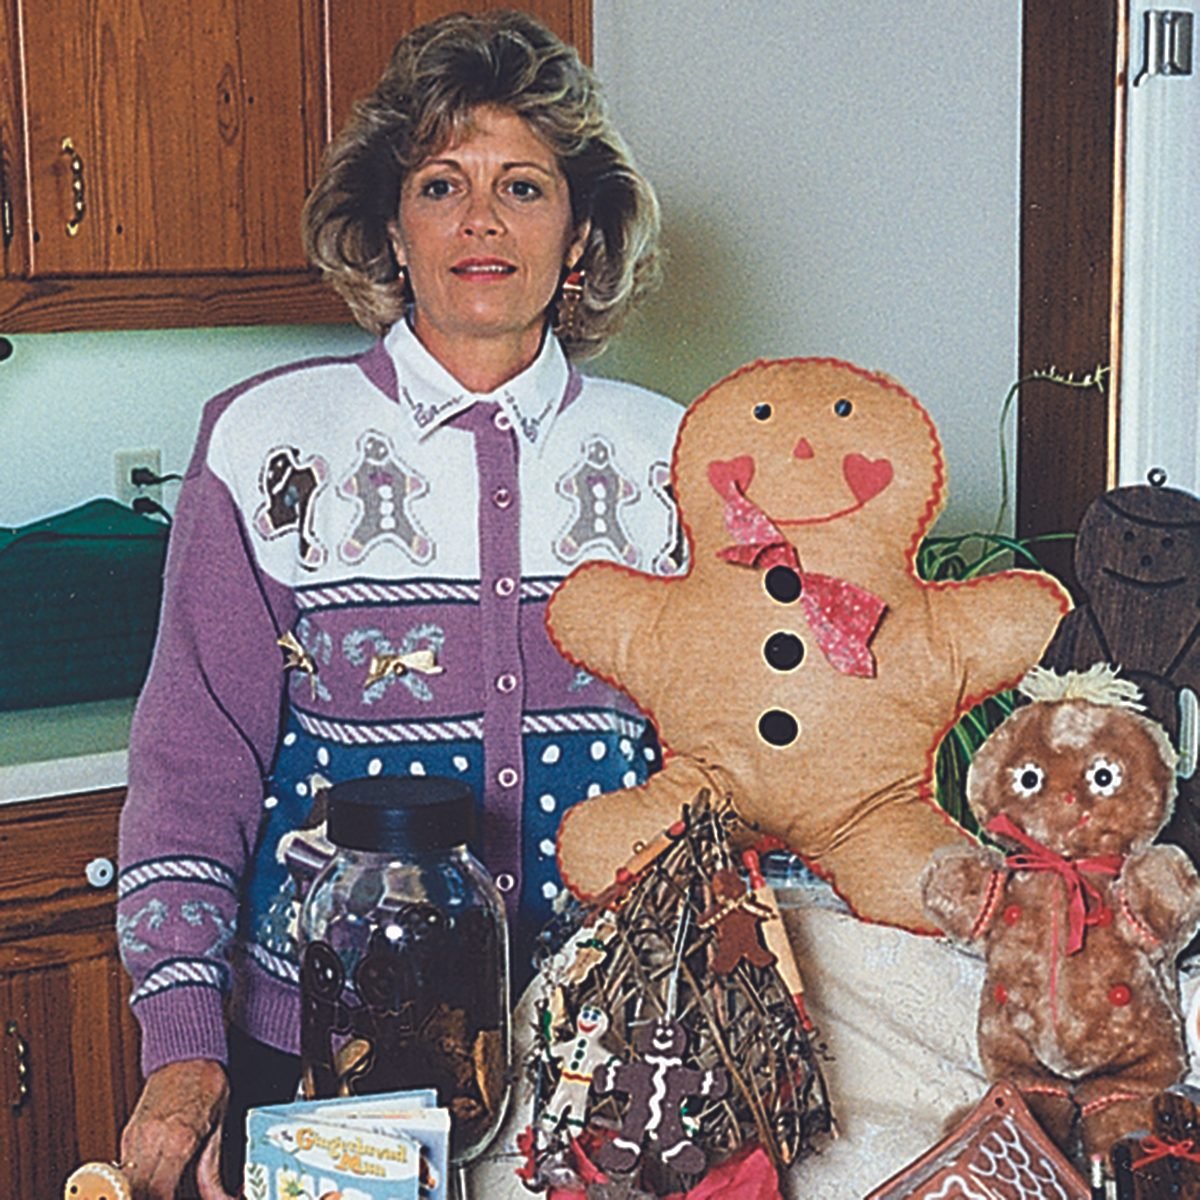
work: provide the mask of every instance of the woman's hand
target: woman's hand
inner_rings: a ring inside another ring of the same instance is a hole
[[[135,1200],[173,1200],[184,1168],[201,1152],[196,1175],[202,1200],[233,1200],[221,1187],[219,1172],[221,1126],[230,1095],[224,1067],[214,1061],[198,1058],[169,1064],[152,1073],[147,1079],[135,1109],[121,1136],[121,1161],[132,1186]]]

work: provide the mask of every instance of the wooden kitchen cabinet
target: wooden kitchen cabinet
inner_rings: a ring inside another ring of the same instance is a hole
[[[118,1153],[120,1131],[140,1089],[137,1028],[127,1006],[128,981],[118,959],[114,929],[117,824],[123,789],[96,794],[0,805],[0,1019],[0,1195],[23,1200],[50,1200],[61,1195],[64,1178],[83,1160],[112,1160]]]
[[[372,88],[397,37],[417,24],[454,10],[511,7],[505,0],[197,0],[165,9],[153,0],[0,0],[0,332],[347,321],[347,310],[306,268],[299,231],[300,209],[329,136],[342,122],[356,96]],[[533,0],[523,6],[590,55],[592,0]]]

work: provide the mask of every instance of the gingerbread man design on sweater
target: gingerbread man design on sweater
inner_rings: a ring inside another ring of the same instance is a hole
[[[751,364],[716,385],[690,406],[677,437],[671,477],[688,540],[688,571],[677,578],[656,579],[606,563],[578,567],[551,599],[547,618],[551,636],[570,660],[619,686],[651,714],[669,755],[665,768],[641,787],[596,797],[569,810],[559,830],[559,861],[565,880],[580,895],[601,893],[638,845],[650,843],[704,787],[729,795],[742,818],[805,856],[866,918],[930,932],[916,879],[933,850],[965,836],[933,804],[931,779],[936,744],[959,716],[981,698],[1016,683],[1041,652],[1068,604],[1064,590],[1040,572],[1008,571],[970,582],[928,583],[916,575],[916,551],[945,502],[945,468],[936,429],[917,400],[892,380],[835,359],[797,359]]]
[[[659,1018],[640,1029],[634,1039],[638,1062],[600,1064],[593,1077],[593,1089],[600,1094],[615,1091],[627,1094],[629,1102],[619,1133],[598,1153],[597,1162],[605,1170],[622,1173],[633,1170],[645,1148],[652,1150],[664,1165],[685,1174],[703,1171],[706,1159],[702,1149],[687,1139],[682,1122],[682,1105],[691,1097],[718,1099],[726,1092],[729,1083],[723,1073],[686,1067],[682,1063],[688,1035],[680,1023]]]
[[[434,554],[433,543],[411,515],[410,503],[428,493],[428,483],[399,459],[389,438],[379,431],[369,430],[358,439],[358,457],[352,472],[339,484],[339,494],[356,502],[357,512],[352,530],[338,549],[344,561],[353,564],[360,562],[378,545],[386,543],[398,546],[417,564],[430,562]]]
[[[328,476],[329,470],[324,458],[315,455],[302,461],[298,448],[291,446],[279,446],[270,451],[260,473],[259,490],[266,497],[255,513],[254,527],[263,538],[272,539],[291,533],[297,534],[297,550],[300,563],[305,569],[314,569],[324,562],[326,552],[316,536],[313,507],[315,498]]]

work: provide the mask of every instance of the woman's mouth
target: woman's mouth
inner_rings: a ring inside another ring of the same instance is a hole
[[[515,273],[516,267],[507,261],[494,258],[468,258],[455,263],[451,268],[451,272],[460,278],[471,279],[487,279],[507,277]]]

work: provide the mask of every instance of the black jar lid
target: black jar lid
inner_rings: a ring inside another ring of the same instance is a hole
[[[470,842],[475,834],[476,808],[473,790],[461,780],[437,776],[381,776],[353,779],[335,785],[328,791],[327,836],[335,845],[349,849],[397,853],[446,849]]]

